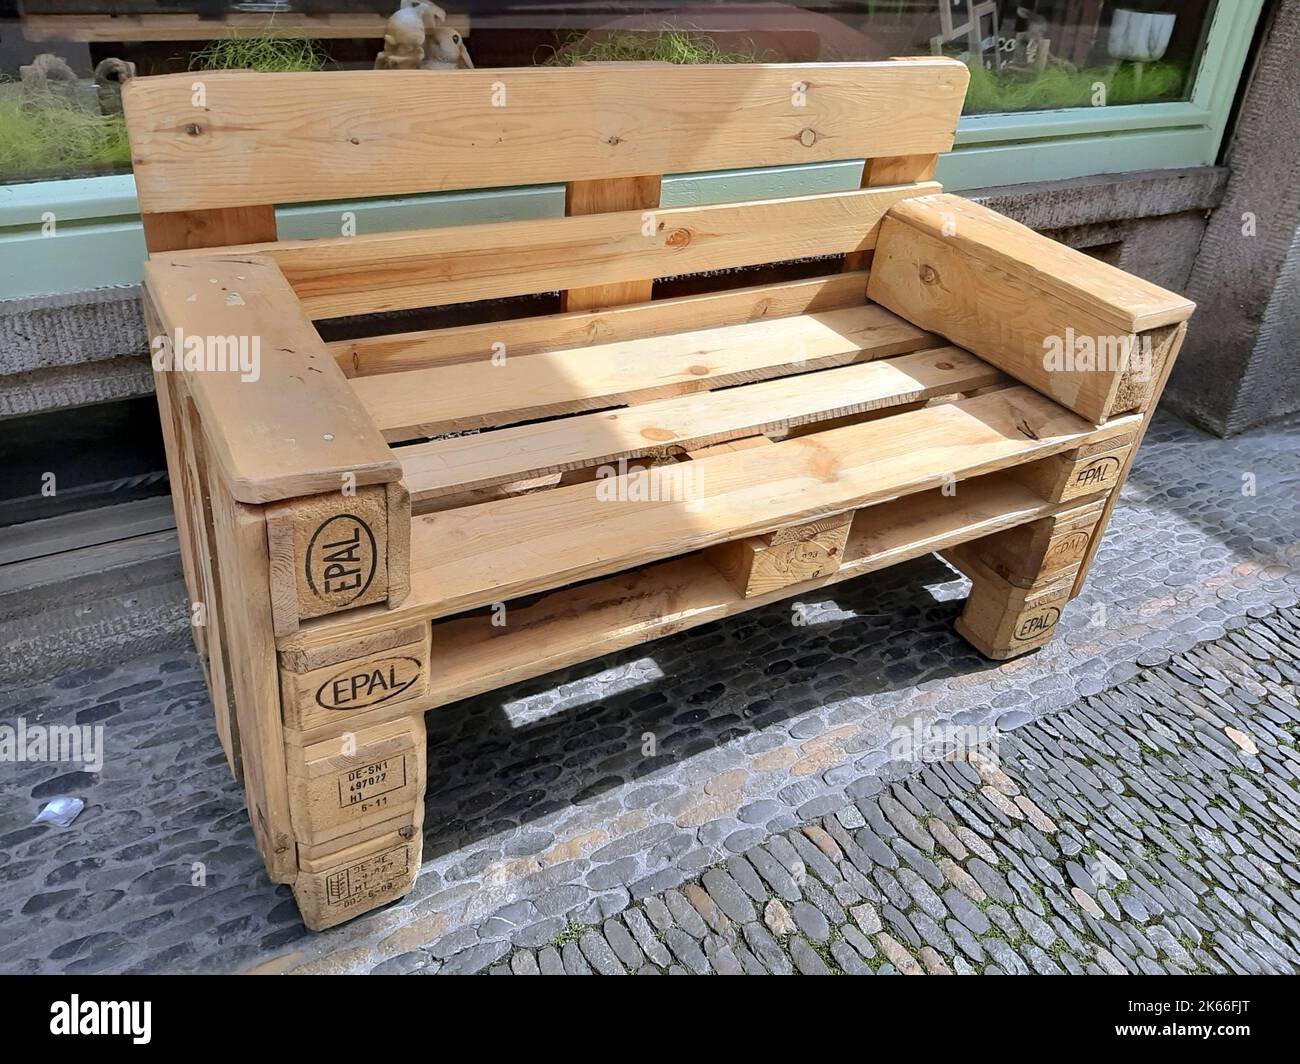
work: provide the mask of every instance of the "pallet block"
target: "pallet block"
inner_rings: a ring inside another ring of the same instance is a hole
[[[322,930],[401,897],[410,890],[418,873],[422,849],[421,823],[402,823],[398,826],[389,825],[381,834],[327,853],[300,848],[298,874],[293,883],[294,896],[305,923],[313,930]]]
[[[707,556],[710,562],[729,578],[744,597],[751,597],[827,575],[836,571],[842,563],[852,517],[850,512],[740,540],[734,540],[709,549]]]
[[[362,715],[372,722],[407,713],[407,703],[424,695],[429,685],[429,626],[415,623],[358,638],[280,654],[281,700],[285,732],[305,738],[318,737]]]
[[[1065,501],[1109,491],[1117,485],[1125,468],[1132,443],[1131,436],[1118,442],[1105,441],[1071,451],[1018,470],[1017,474],[1026,485],[1046,498]]]
[[[1070,595],[1073,573],[1056,581],[1045,582],[1029,588],[1017,587],[990,574],[976,573],[970,598],[956,624],[957,631],[985,656],[999,660],[1015,657],[1042,646],[1050,640]]]
[[[422,807],[425,781],[425,729],[422,717],[409,717],[352,731],[305,746],[288,745],[287,756],[292,820],[296,839],[308,846],[320,846],[399,816],[414,818],[417,805]]]
[[[1063,574],[1076,572],[1086,555],[1100,523],[1105,504],[1102,498],[1043,519],[968,543],[969,552],[1001,579],[1016,587],[1029,588]]]
[[[131,79],[123,90],[147,245],[144,304],[153,347],[167,356],[155,375],[187,590],[222,747],[243,784],[254,837],[272,880],[291,884],[306,926],[325,929],[404,895],[420,869],[426,772],[424,712],[459,699],[940,551],[973,579],[957,631],[992,659],[1041,647],[1081,585],[1185,332],[1191,303],[941,191],[933,179],[937,156],[951,147],[969,73],[960,62],[929,58],[885,63],[690,66],[617,64],[509,71],[307,73],[278,76],[216,71],[205,76],[208,107],[194,111],[188,74]],[[277,240],[275,205],[547,182],[566,184],[565,216],[312,240]],[[857,190],[750,202],[663,207],[661,174],[849,159],[867,159]],[[372,316],[373,333],[324,344],[317,320],[469,303],[503,319],[397,333]],[[711,277],[696,295],[654,299],[658,279],[766,266],[763,284],[724,288]],[[512,297],[561,292],[560,313],[511,318]],[[778,263],[824,257],[822,275],[784,280]],[[1064,336],[1085,339],[1089,358],[1052,362]],[[231,352],[260,352],[256,367],[221,363]],[[435,87],[440,120],[426,121]],[[492,104],[504,83],[510,106]]]
[[[267,507],[268,535],[274,586],[273,607],[277,636],[296,632],[300,621],[341,610],[383,602],[398,605],[407,590],[401,576],[392,580],[391,572],[405,573],[404,538],[393,533],[409,527],[410,501],[400,484],[380,484],[272,504]]]
[[[943,552],[946,558],[972,580],[972,591],[956,626],[958,632],[986,656],[1003,661],[1037,648],[1049,641],[1071,596],[1077,574],[1105,509],[1104,495],[1075,505],[1046,517],[992,535],[971,540]],[[1058,463],[1050,458],[1045,464],[1053,469]]]

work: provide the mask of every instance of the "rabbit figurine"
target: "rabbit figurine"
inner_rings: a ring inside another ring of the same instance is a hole
[[[425,57],[427,36],[439,28],[446,18],[445,10],[427,0],[403,0],[402,5],[386,22],[384,37],[384,47],[375,59],[374,69],[417,69]]]
[[[462,35],[457,31],[448,27],[439,27],[428,35],[425,42],[425,55],[419,69],[473,69],[473,64],[468,54]]]

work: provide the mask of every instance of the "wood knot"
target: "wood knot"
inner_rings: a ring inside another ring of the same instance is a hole
[[[923,284],[930,285],[936,284],[939,280],[939,276],[936,270],[930,265],[922,265],[920,272],[920,279]]]
[[[198,136],[202,134],[203,130],[201,125],[195,121],[187,124],[184,128],[185,133],[191,136]]]
[[[647,439],[654,441],[660,442],[674,439],[676,434],[671,430],[665,428],[655,427],[648,427],[642,430],[641,435]]]
[[[953,363],[946,361],[943,361],[936,363],[936,368],[943,370],[950,370],[954,368]]]
[[[708,366],[696,364],[698,365],[693,365],[688,368],[688,373],[697,376],[707,376],[710,371]]]
[[[806,147],[812,147],[816,140],[816,132],[810,128],[804,128],[799,135],[799,139],[802,145]]]
[[[691,234],[689,230],[684,228],[678,228],[671,231],[666,238],[666,245],[670,247],[686,247],[691,241]]]

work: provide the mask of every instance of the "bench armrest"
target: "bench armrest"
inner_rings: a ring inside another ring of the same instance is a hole
[[[155,372],[182,372],[225,484],[235,499],[245,503],[265,503],[325,492],[338,492],[351,473],[353,487],[399,481],[402,469],[312,325],[277,265],[267,257],[179,253],[156,255],[145,265],[145,298]]]
[[[1095,423],[1120,414],[1146,409],[1154,398],[1164,359],[1170,357],[1178,327],[1196,309],[1193,302],[1041,235],[1024,226],[961,197],[943,194],[906,199],[892,207],[883,222],[868,285],[868,297],[924,329],[939,333]]]

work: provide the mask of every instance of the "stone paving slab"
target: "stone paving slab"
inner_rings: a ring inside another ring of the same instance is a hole
[[[817,844],[789,838],[791,830],[857,808],[853,840],[875,862],[906,864],[899,845],[925,853],[916,824],[887,839],[855,804],[912,773],[912,738],[956,726],[1016,725],[1133,680],[1139,672],[1300,600],[1300,421],[1222,442],[1160,417],[1128,484],[1087,589],[1065,614],[1058,638],[1041,652],[1000,666],[981,659],[951,629],[967,585],[936,558],[925,559],[824,590],[796,607],[782,603],[431,713],[424,867],[411,896],[321,935],[304,930],[287,888],[271,886],[260,869],[238,788],[226,771],[211,725],[211,709],[192,655],[162,656],[74,672],[44,684],[0,694],[0,723],[103,723],[108,759],[98,775],[55,764],[0,764],[0,918],[11,932],[0,949],[0,971],[358,971],[498,964],[514,946],[535,950],[538,968],[609,964],[594,939],[564,939],[565,929],[596,927],[743,854],[784,904],[818,906],[788,868]],[[685,893],[662,901],[672,921],[645,941],[627,926],[642,953],[665,948],[685,967],[731,962],[718,943],[690,934]],[[45,799],[63,793],[83,796],[88,808],[67,830],[30,824]],[[1175,741],[1144,720],[1154,750]],[[888,901],[901,914],[910,912],[901,893]],[[1080,770],[1081,781],[1102,794],[1106,789]],[[921,952],[896,928],[891,940]],[[948,890],[922,880],[941,901]],[[691,956],[673,954],[669,937]]]

